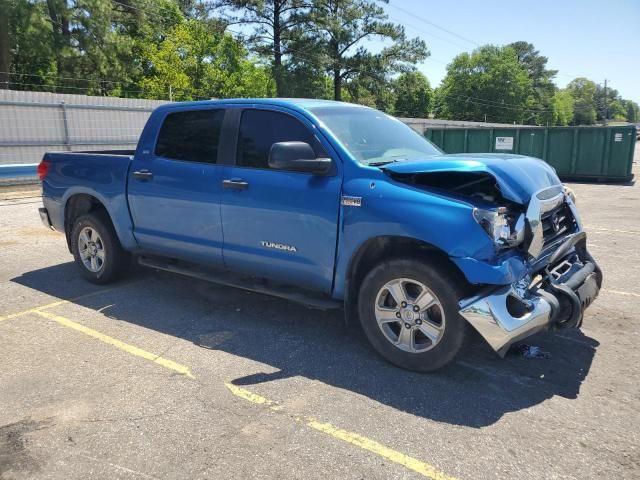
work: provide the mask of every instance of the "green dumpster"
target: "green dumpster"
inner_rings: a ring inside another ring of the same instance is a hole
[[[540,158],[552,165],[562,179],[588,179],[602,181],[629,181],[632,177],[632,166],[636,137],[636,130],[634,126],[613,126],[609,127],[547,127],[491,128],[459,128],[429,129],[425,132],[425,136],[447,153],[513,153]]]

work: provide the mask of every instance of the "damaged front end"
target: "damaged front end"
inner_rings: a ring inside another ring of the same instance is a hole
[[[549,328],[576,328],[581,326],[584,311],[598,295],[602,282],[602,272],[586,248],[586,233],[579,232],[565,239],[545,268],[535,274],[533,278],[529,275],[514,284],[487,291],[460,302],[460,313],[485,339],[497,353],[503,356],[512,344],[541,330]]]
[[[487,341],[496,352],[503,357],[512,344],[543,329],[552,328],[576,328],[581,326],[584,311],[597,296],[602,284],[602,272],[586,247],[586,234],[582,228],[573,200],[561,184],[538,191],[532,196],[526,211],[526,239],[522,246],[523,252],[523,261],[527,263],[527,274],[514,284],[486,290],[475,296],[460,302],[460,313]]]
[[[602,272],[586,249],[586,236],[576,209],[572,192],[564,187],[554,174],[550,176],[547,165],[531,164],[531,159],[524,157],[493,157],[481,163],[466,163],[464,167],[453,171],[448,168],[432,171],[426,169],[409,171],[409,165],[389,169],[388,174],[397,181],[474,204],[473,217],[494,242],[496,259],[508,257],[514,274],[507,282],[493,281],[484,273],[469,279],[473,283],[481,285],[475,295],[460,302],[460,313],[486,340],[497,353],[503,356],[512,344],[541,330],[580,327],[585,310],[597,296],[602,284]],[[459,266],[466,262],[486,266],[485,272],[492,270],[492,262],[473,258],[452,258]]]

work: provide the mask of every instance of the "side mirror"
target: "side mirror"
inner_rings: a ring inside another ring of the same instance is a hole
[[[305,172],[320,175],[326,174],[330,171],[333,161],[329,158],[317,158],[313,149],[310,145],[304,142],[292,141],[287,142],[282,142],[274,143],[270,150],[268,162],[269,167],[278,170],[286,170],[300,172]]]

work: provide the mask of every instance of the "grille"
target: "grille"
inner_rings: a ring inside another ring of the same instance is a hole
[[[541,220],[543,231],[543,248],[548,246],[563,238],[577,230],[577,224],[568,203],[564,202],[554,209],[544,214]]]

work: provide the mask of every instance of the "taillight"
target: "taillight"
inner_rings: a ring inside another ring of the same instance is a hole
[[[39,164],[37,168],[37,173],[40,180],[41,181],[43,181],[46,176],[48,172],[50,167],[50,163],[46,160],[42,160]]]

